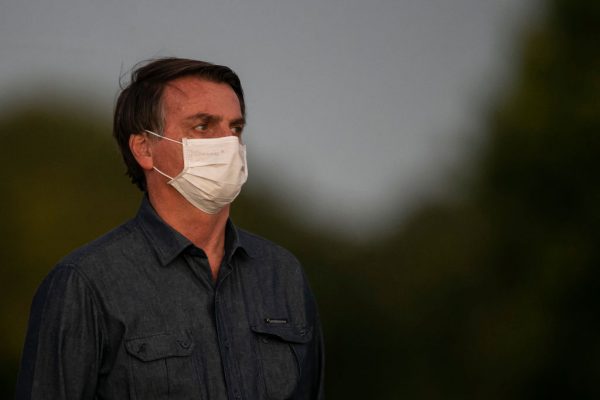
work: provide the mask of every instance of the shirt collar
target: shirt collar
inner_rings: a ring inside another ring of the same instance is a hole
[[[233,223],[229,217],[226,224],[225,245],[225,257],[227,261],[231,261],[231,259],[238,249],[240,249],[249,256],[249,251],[248,246],[244,245],[240,239],[240,236],[236,227]]]
[[[139,225],[154,249],[162,265],[166,266],[174,260],[182,252],[187,248],[194,245],[191,241],[170,226],[156,213],[147,196],[144,196],[136,218]],[[248,246],[243,244],[237,229],[229,218],[226,225],[225,250],[225,257],[229,262],[238,249],[242,249],[246,254],[250,254]]]

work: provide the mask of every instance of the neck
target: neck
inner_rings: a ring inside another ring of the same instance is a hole
[[[198,209],[177,193],[175,196],[163,197],[150,190],[148,194],[150,202],[160,217],[170,226],[192,242],[196,246],[204,251],[208,258],[213,278],[216,280],[221,262],[224,255],[225,235],[225,231],[227,220],[229,216],[229,206],[225,207],[216,214],[209,214]]]

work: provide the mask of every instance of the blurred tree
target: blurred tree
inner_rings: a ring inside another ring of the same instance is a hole
[[[600,149],[600,2],[585,0],[554,0],[546,24],[531,34],[524,52],[524,60],[515,88],[500,105],[493,119],[492,134],[484,156],[475,199],[485,209],[493,230],[488,252],[490,272],[489,299],[476,322],[483,327],[489,326],[491,309],[505,316],[505,324],[497,326],[496,335],[479,342],[484,364],[482,382],[510,395],[517,393],[523,398],[571,397],[576,398],[600,398],[600,390],[596,381],[600,374],[600,321],[596,317],[600,303],[600,275],[598,271],[600,227],[599,211],[600,189],[593,167]],[[500,374],[498,370],[521,372]]]
[[[369,382],[370,398],[447,398],[527,399],[555,397],[599,398],[600,348],[598,309],[600,302],[599,241],[599,210],[600,190],[593,166],[600,148],[600,2],[587,0],[551,0],[546,21],[528,34],[515,85],[508,91],[490,117],[489,136],[473,168],[475,179],[457,200],[440,199],[422,207],[392,238],[366,250],[353,265],[363,287],[377,300],[378,313],[361,317],[354,329],[370,331],[372,341],[385,345],[369,347],[380,355],[363,378]],[[349,368],[345,380],[360,383],[361,375]]]
[[[0,394],[12,393],[29,311],[29,305],[36,287],[54,264],[71,250],[104,232],[123,220],[135,210],[140,196],[127,185],[116,148],[112,145],[109,126],[96,116],[75,106],[60,108],[55,104],[36,104],[20,108],[0,118],[0,183],[0,258],[2,266],[0,273],[0,292],[3,296],[0,313],[2,332],[0,343],[1,365]],[[10,394],[0,397],[10,399]]]

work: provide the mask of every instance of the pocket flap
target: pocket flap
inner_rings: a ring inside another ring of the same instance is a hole
[[[275,336],[287,342],[296,343],[308,343],[312,338],[312,334],[313,332],[312,327],[304,326],[297,326],[285,324],[270,324],[265,322],[265,323],[255,324],[250,327],[253,332],[260,334]]]
[[[151,361],[164,358],[173,357],[179,357],[191,355],[194,344],[186,335],[164,334],[155,335],[127,340],[125,344],[128,353],[142,361]]]

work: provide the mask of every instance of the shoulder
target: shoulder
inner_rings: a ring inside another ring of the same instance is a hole
[[[304,284],[306,280],[305,274],[301,263],[293,253],[284,247],[272,241],[260,236],[238,228],[240,244],[248,255],[247,264],[252,266],[252,271],[264,281],[271,282],[273,279],[280,283],[287,282],[291,285],[295,286]]]
[[[241,246],[245,249],[250,256],[262,259],[273,259],[290,263],[299,267],[300,263],[293,253],[279,244],[260,236],[239,228],[237,229]]]
[[[55,326],[55,322],[72,326],[79,323],[75,320],[97,316],[98,304],[98,299],[95,292],[88,279],[72,264],[60,262],[51,270],[38,287],[32,300],[30,315],[30,323],[37,329],[44,329]]]
[[[76,249],[59,261],[57,267],[68,266],[84,276],[92,275],[100,269],[105,271],[112,266],[118,266],[126,258],[126,254],[130,254],[138,247],[144,244],[140,239],[141,232],[137,227],[137,222],[134,220],[130,220],[90,242]]]
[[[90,242],[74,250],[59,261],[49,272],[36,291],[37,304],[44,304],[49,301],[58,304],[58,299],[73,303],[89,300],[97,304],[104,297],[102,293],[110,293],[111,289],[116,287],[118,283],[129,278],[133,274],[131,266],[135,263],[136,256],[133,252],[135,248],[145,244],[139,238],[142,233],[136,228],[137,224],[135,220],[130,220]]]

